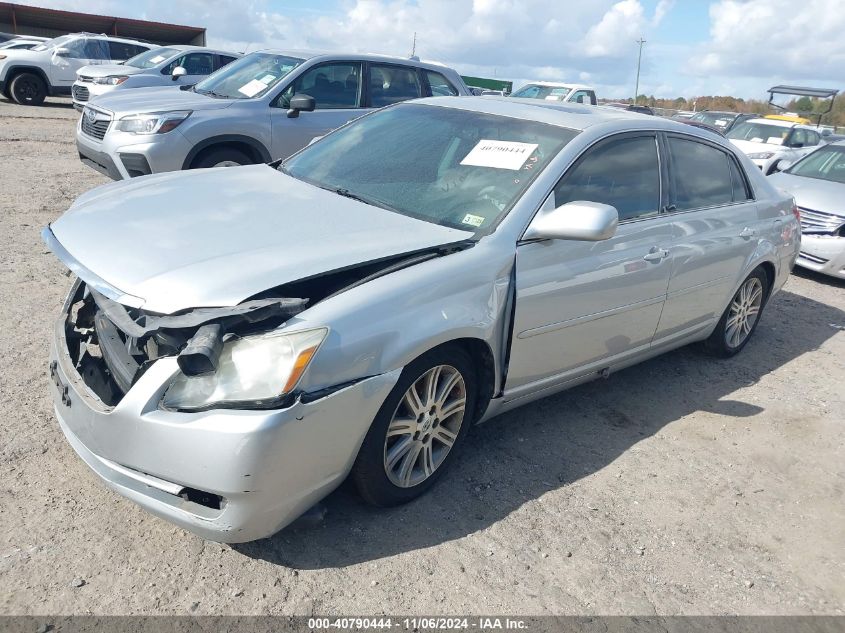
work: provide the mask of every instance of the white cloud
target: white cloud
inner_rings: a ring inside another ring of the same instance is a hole
[[[148,0],[130,5],[120,0],[34,0],[31,4],[194,25],[207,26],[209,43],[241,50],[268,47],[364,51],[408,56],[416,31],[418,56],[450,64],[462,73],[505,78],[550,79],[577,81],[589,76],[599,89],[620,91],[620,87],[632,83],[637,37],[655,27],[672,6],[672,0],[659,0],[652,15],[648,15],[640,0],[595,0],[585,1],[511,0],[341,0],[335,12],[275,12],[266,0],[182,0],[176,4],[168,0]]]
[[[845,14],[841,0],[804,0],[798,5],[792,0],[720,0],[710,6],[710,41],[690,59],[689,68],[695,73],[705,76],[757,77],[762,78],[788,78],[792,83],[811,80],[832,82],[836,86],[842,81],[845,64]]]

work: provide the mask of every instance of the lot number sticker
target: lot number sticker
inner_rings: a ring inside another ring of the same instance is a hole
[[[252,97],[254,96],[267,87],[265,83],[257,79],[252,80],[237,90],[248,97]]]
[[[462,165],[497,168],[499,169],[520,170],[524,164],[538,146],[537,144],[482,139],[461,162]]]

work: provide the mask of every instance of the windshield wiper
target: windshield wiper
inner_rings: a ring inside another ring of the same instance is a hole
[[[222,98],[227,99],[232,98],[228,95],[218,93],[211,90],[197,90],[194,84],[190,89],[198,94],[207,95],[216,98]]]
[[[396,211],[396,209],[385,203],[379,201],[364,197],[349,191],[348,189],[342,188],[322,187],[337,194],[369,205],[392,211]]]

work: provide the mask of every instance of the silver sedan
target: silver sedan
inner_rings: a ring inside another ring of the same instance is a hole
[[[845,140],[822,147],[779,173],[772,175],[769,179],[772,184],[785,190],[795,198],[800,210],[803,234],[801,251],[797,261],[798,266],[845,280]]]
[[[57,418],[70,444],[107,485],[156,514],[214,541],[241,542],[273,535],[350,476],[365,500],[381,507],[407,502],[430,489],[459,457],[471,424],[688,343],[701,342],[714,354],[731,357],[747,344],[769,298],[785,283],[799,251],[800,231],[793,200],[775,189],[743,155],[717,135],[670,121],[602,108],[505,98],[427,98],[392,106],[347,124],[280,164],[155,175],[107,185],[84,194],[43,235],[51,250],[78,276],[57,323],[50,367]]]

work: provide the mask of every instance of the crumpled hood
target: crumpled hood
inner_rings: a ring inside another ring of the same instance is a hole
[[[83,67],[76,71],[77,77],[83,76],[92,77],[123,76],[128,76],[138,74],[144,72],[144,69],[130,66],[115,64],[106,64],[102,65],[88,65]]]
[[[470,232],[439,226],[346,198],[285,175],[265,165],[166,173],[108,184],[84,194],[50,227],[57,241],[82,268],[74,267],[81,278],[94,284],[98,278],[120,292],[141,299],[144,310],[166,314],[190,308],[235,305],[260,292],[282,284],[371,261],[460,241],[473,237]]]
[[[780,172],[768,177],[770,184],[787,192],[794,197],[798,206],[817,211],[845,216],[845,184],[825,180],[794,175],[788,173]]]
[[[731,143],[741,151],[747,155],[750,154],[766,152],[778,152],[784,149],[783,145],[768,144],[768,143],[729,139]]]
[[[171,86],[139,88],[128,91],[118,90],[106,93],[98,97],[93,105],[97,108],[114,113],[118,116],[130,114],[174,111],[185,110],[204,110],[223,109],[233,104],[232,100],[214,98],[197,93],[191,90],[182,90],[176,85]]]

